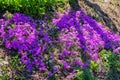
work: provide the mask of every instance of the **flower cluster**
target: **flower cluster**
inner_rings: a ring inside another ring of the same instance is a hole
[[[38,31],[36,28],[36,24],[37,25],[33,19],[28,16],[22,15],[24,14],[16,13],[11,17],[13,18],[7,19],[0,19],[0,37],[3,38],[3,39],[5,43],[6,48],[11,49],[18,50],[18,54],[19,53],[21,57],[21,61],[26,65],[27,69],[31,70],[33,66],[34,66],[41,70],[46,70],[46,68],[43,58],[43,52],[46,48],[46,43],[48,43],[49,41],[49,36],[44,31],[40,31],[43,29],[42,28],[41,26]],[[45,41],[46,41],[48,42],[45,43]]]
[[[0,39],[1,37],[4,41],[5,45],[6,48],[18,51],[18,53],[23,64],[25,64],[28,70],[37,69],[41,71],[46,71],[51,76],[55,74],[59,74],[61,75],[65,74],[65,76],[69,75],[69,73],[74,73],[76,68],[80,67],[83,68],[87,66],[89,66],[89,62],[92,60],[98,60],[99,52],[103,49],[111,50],[112,51],[116,53],[120,53],[120,36],[112,32],[104,26],[99,23],[95,20],[90,17],[91,16],[86,15],[83,11],[78,11],[74,12],[70,12],[62,14],[60,14],[58,18],[53,18],[53,22],[56,26],[55,25],[55,29],[51,28],[49,28],[48,24],[41,20],[37,21],[36,21],[30,17],[20,13],[15,13],[12,17],[8,19],[4,17],[3,19],[0,19]],[[83,57],[87,57],[88,62],[83,58]],[[58,29],[60,33],[59,35],[58,33]]]
[[[116,34],[105,28],[106,27],[102,25],[95,20],[93,19],[89,16],[84,13],[84,11],[80,11],[72,12],[71,11],[69,12],[64,14],[60,14],[59,17],[60,18],[55,18],[53,19],[53,23],[58,27],[59,27],[61,31],[65,31],[63,32],[62,33],[62,38],[60,35],[60,40],[65,43],[66,41],[67,43],[68,44],[63,44],[68,47],[72,44],[77,43],[75,44],[79,45],[79,48],[83,50],[82,54],[88,54],[93,60],[97,60],[98,59],[98,55],[99,51],[103,49],[107,49],[111,50],[116,53],[120,53],[120,36]],[[74,27],[75,30],[69,34],[65,34],[68,33],[69,28],[72,28],[70,27]],[[75,39],[77,40],[72,40]],[[72,34],[72,38],[71,36]]]

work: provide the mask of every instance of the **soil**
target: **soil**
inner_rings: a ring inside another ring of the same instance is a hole
[[[99,22],[100,20],[104,25],[108,27],[113,31],[119,33],[120,31],[120,13],[119,15],[120,11],[120,0],[83,0],[85,1],[78,0],[79,4],[82,9],[86,9],[85,10],[89,15],[99,18]]]

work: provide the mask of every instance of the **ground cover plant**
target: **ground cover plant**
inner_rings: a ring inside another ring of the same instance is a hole
[[[120,63],[119,65],[120,57],[120,35],[113,32],[97,21],[90,16],[88,16],[84,10],[74,10],[71,8],[65,12],[56,14],[52,13],[55,17],[52,17],[52,22],[51,20],[47,20],[49,16],[45,16],[45,18],[43,19],[34,19],[28,15],[21,13],[18,12],[14,13],[7,12],[3,14],[0,20],[0,38],[2,39],[4,47],[11,51],[11,55],[13,51],[14,52],[14,56],[12,58],[13,62],[11,62],[11,67],[15,66],[19,67],[18,70],[25,70],[30,73],[32,73],[36,72],[41,73],[44,78],[43,80],[97,80],[102,79],[97,75],[100,73],[105,73],[105,79],[108,80],[119,80],[119,74],[118,69],[120,69]],[[0,76],[0,80],[10,79],[8,74],[4,74],[4,76]],[[26,80],[27,78],[21,76],[13,78],[16,79]],[[1,69],[5,70],[4,65]],[[19,65],[16,65],[18,61]],[[47,0],[43,1],[47,2]],[[19,3],[20,4],[18,0],[17,3]],[[35,14],[29,13],[33,15]]]
[[[5,1],[1,0],[0,1],[0,2],[2,10],[8,10],[13,12],[14,11],[20,11],[18,12],[22,11],[27,14],[36,15],[38,15],[36,13],[42,14],[45,13],[45,10],[49,9],[47,8],[51,9],[51,7],[55,4],[55,0],[35,0],[37,1],[31,0],[3,0]],[[12,8],[14,9],[11,9]]]
[[[4,13],[6,10],[12,13],[19,12],[26,14],[28,14],[33,17],[36,18],[40,18],[43,16],[40,16],[46,13],[50,13],[49,14],[55,10],[57,8],[59,7],[57,6],[63,6],[61,5],[65,4],[65,2],[69,1],[67,0],[0,0],[0,3],[1,13]]]

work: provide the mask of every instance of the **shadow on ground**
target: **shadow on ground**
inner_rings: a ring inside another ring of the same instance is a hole
[[[94,9],[94,10],[99,16],[100,17],[104,20],[105,25],[110,28],[113,32],[118,32],[118,30],[115,24],[108,15],[109,14],[107,14],[101,9],[99,5],[92,3],[88,0],[84,0],[85,4]]]

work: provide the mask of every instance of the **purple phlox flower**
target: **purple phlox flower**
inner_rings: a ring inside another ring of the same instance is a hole
[[[12,47],[12,46],[10,42],[11,41],[6,41],[5,44],[6,48],[11,49]]]
[[[59,69],[58,66],[53,66],[54,73],[55,71],[56,73]]]
[[[114,48],[113,52],[120,54],[120,47],[119,47],[115,49]]]
[[[84,63],[82,61],[78,60],[76,60],[76,65],[83,67],[84,65]]]
[[[68,65],[68,63],[66,61],[62,60],[61,62],[63,63],[63,67],[66,69],[70,69],[70,65]]]

